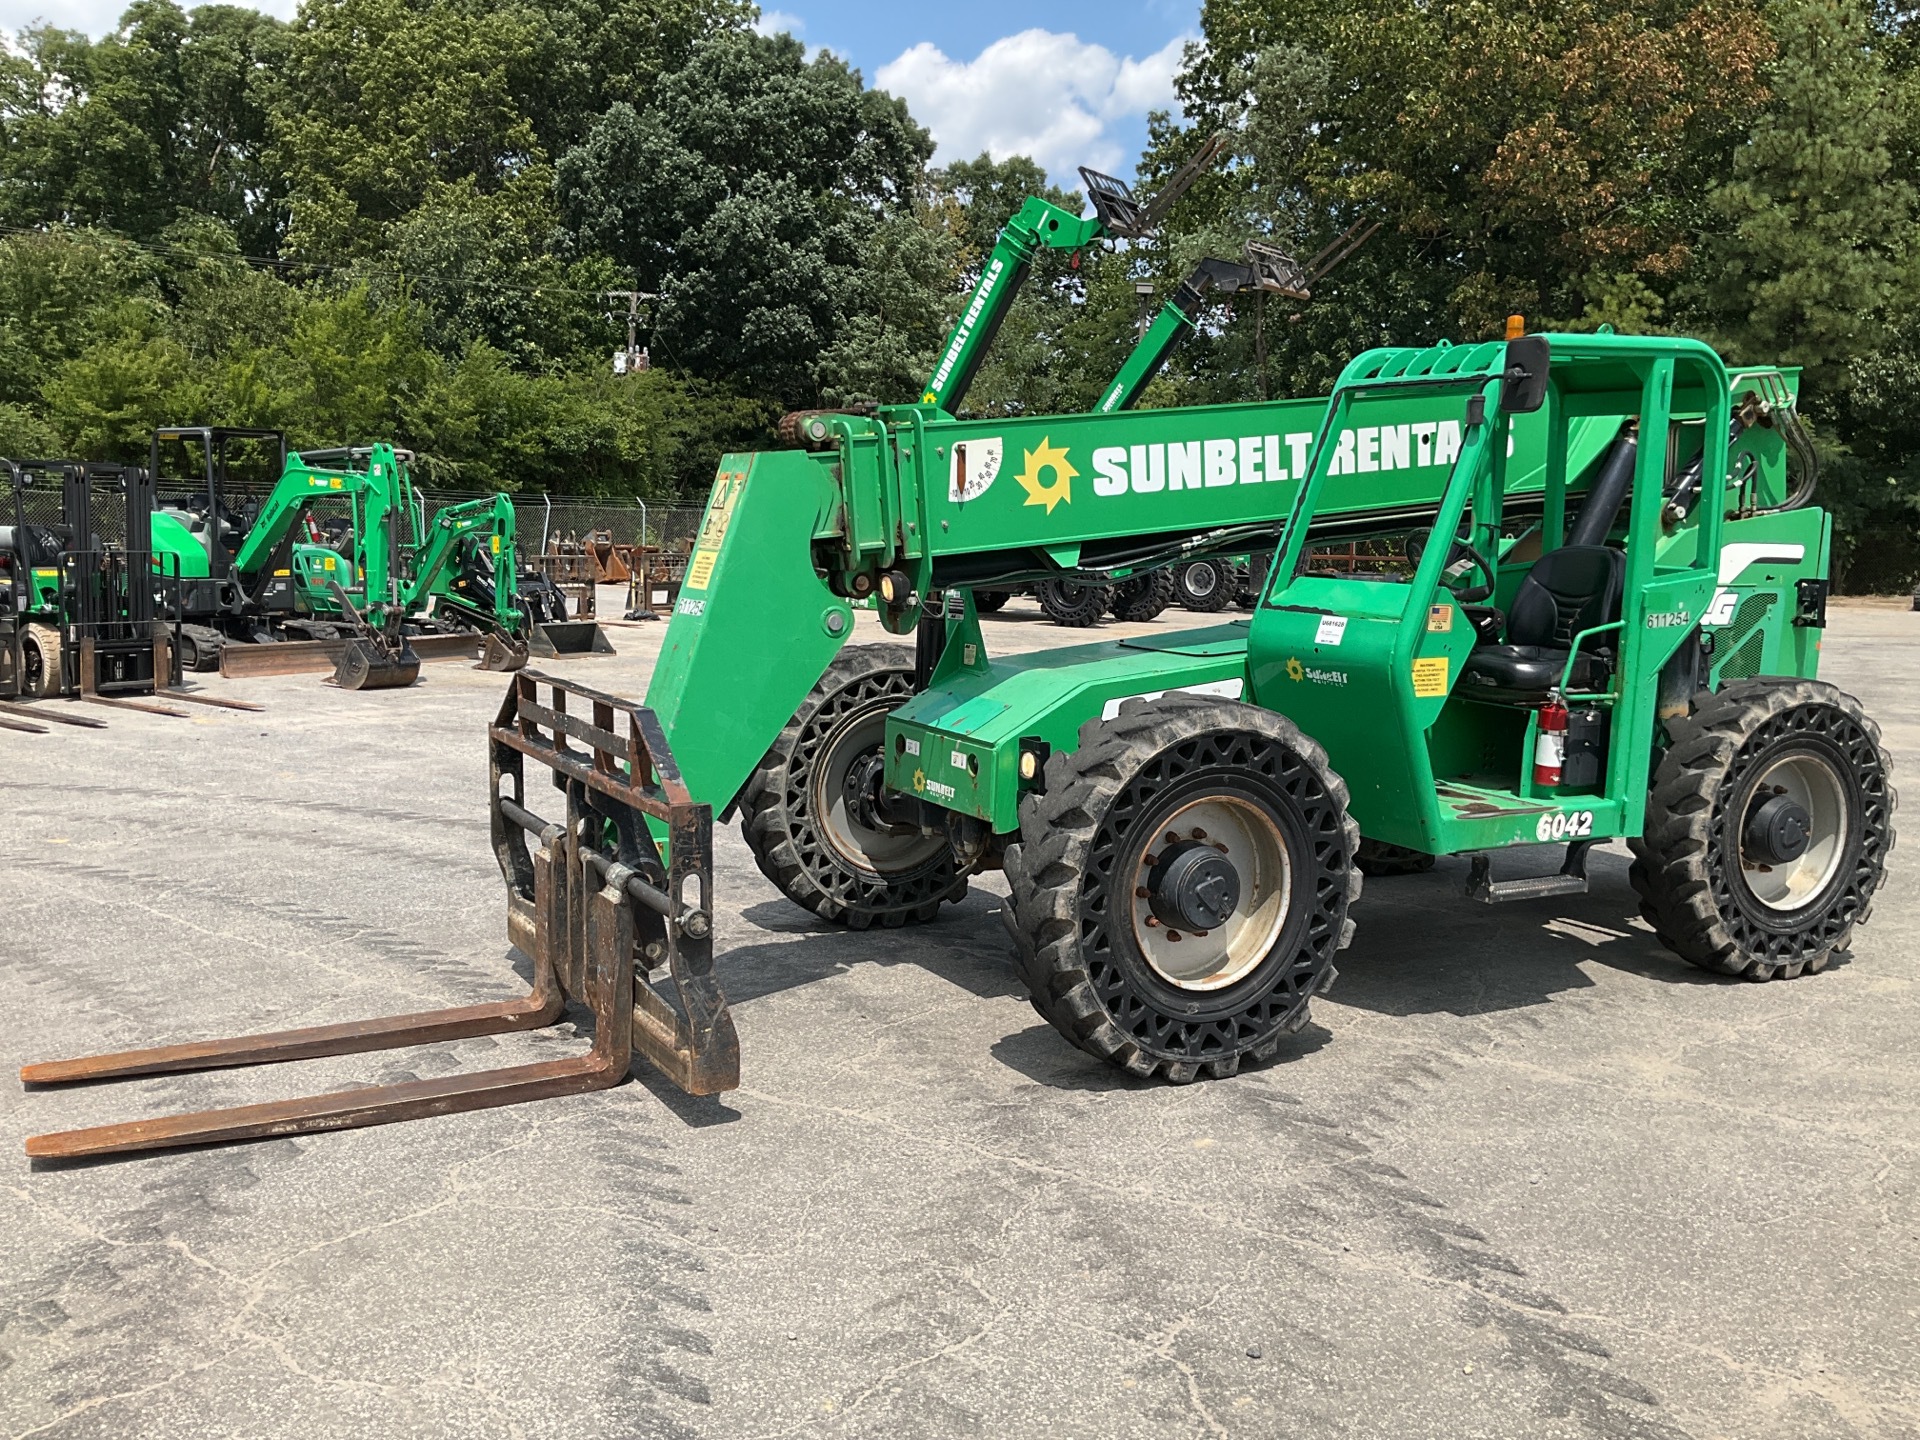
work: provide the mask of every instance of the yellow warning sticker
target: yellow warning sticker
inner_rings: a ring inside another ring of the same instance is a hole
[[[718,550],[697,550],[694,555],[687,570],[683,588],[702,590],[707,588],[718,557]]]
[[[1427,630],[1431,633],[1445,633],[1451,631],[1454,612],[1454,607],[1446,603],[1437,603],[1430,606],[1427,624]]]
[[[697,541],[697,549],[718,550],[728,529],[736,502],[744,486],[745,474],[723,471],[716,478],[703,526]]]
[[[1448,691],[1448,675],[1449,665],[1447,656],[1416,658],[1412,663],[1412,676],[1415,696],[1421,698],[1444,697]]]

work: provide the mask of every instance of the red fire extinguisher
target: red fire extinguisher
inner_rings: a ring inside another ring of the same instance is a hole
[[[1569,716],[1568,709],[1562,700],[1556,696],[1538,709],[1539,723],[1533,763],[1533,784],[1541,789],[1560,786],[1565,756]]]

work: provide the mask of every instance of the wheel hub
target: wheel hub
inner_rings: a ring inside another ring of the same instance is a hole
[[[1293,862],[1287,845],[1269,811],[1249,797],[1217,793],[1186,804],[1160,820],[1136,855],[1132,903],[1133,935],[1143,959],[1165,981],[1182,990],[1207,992],[1228,987],[1252,972],[1269,953],[1290,910]]]
[[[1812,838],[1812,819],[1806,807],[1787,794],[1776,794],[1753,807],[1743,832],[1743,848],[1749,859],[1770,865],[1782,865],[1796,860],[1806,853]]]
[[[1198,932],[1214,930],[1232,916],[1238,906],[1241,893],[1240,876],[1227,856],[1214,846],[1190,839],[1167,849],[1148,876],[1149,907],[1163,925]]]
[[[866,829],[885,832],[890,824],[882,813],[882,797],[884,785],[884,756],[878,751],[860,756],[849,765],[842,786],[847,816],[856,824]]]

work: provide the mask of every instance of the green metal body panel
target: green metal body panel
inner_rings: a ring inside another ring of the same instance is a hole
[[[904,704],[888,718],[887,784],[1006,829],[1002,818],[1016,812],[1019,794],[1018,758],[1021,741],[1036,738],[1057,751],[1077,748],[1079,729],[1087,720],[1114,713],[1124,700],[1190,689],[1239,699],[1245,688],[1248,624],[1240,621],[1168,638],[1088,644],[1025,654],[992,663],[965,664],[966,641],[956,634],[946,654],[961,661],[936,673],[933,686]]]
[[[853,629],[852,607],[815,572],[812,541],[842,534],[849,520],[828,457],[788,451],[724,457],[647,692],[646,703],[662,718],[673,755],[692,794],[723,812]]]
[[[183,578],[205,578],[211,574],[209,556],[187,528],[171,514],[156,510],[150,517],[151,541],[157,569],[165,566],[168,574],[177,574]],[[173,556],[171,563],[161,560],[162,555]]]

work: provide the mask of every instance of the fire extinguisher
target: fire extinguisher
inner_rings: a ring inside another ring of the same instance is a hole
[[[1565,757],[1569,715],[1568,708],[1556,694],[1538,710],[1539,723],[1533,763],[1533,784],[1541,789],[1560,786]]]

